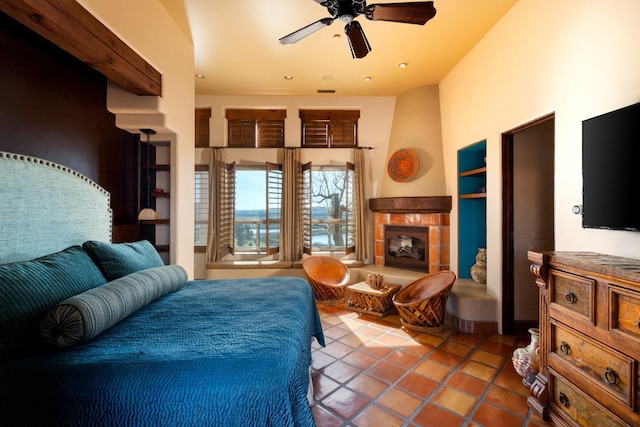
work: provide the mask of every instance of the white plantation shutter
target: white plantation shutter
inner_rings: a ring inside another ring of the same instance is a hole
[[[345,248],[345,254],[350,254],[355,252],[357,231],[356,224],[356,209],[354,185],[355,179],[355,165],[349,162],[347,162],[345,166],[345,191],[345,233],[346,237]]]
[[[312,162],[307,163],[302,165],[302,174],[301,185],[299,190],[300,194],[300,212],[302,212],[303,234],[303,252],[308,255],[312,255],[312,181],[311,174]]]
[[[223,179],[221,183],[222,186],[220,196],[220,237],[218,241],[219,246],[218,250],[223,254],[227,253],[233,255],[235,252],[235,198],[235,176],[235,163],[225,165],[223,172]]]
[[[267,254],[271,255],[279,252],[279,235],[272,234],[274,229],[280,230],[282,206],[282,188],[283,182],[282,165],[266,162],[267,183],[266,196],[267,205],[266,208],[266,242]]]

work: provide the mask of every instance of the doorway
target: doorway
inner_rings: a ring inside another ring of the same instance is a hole
[[[540,118],[503,134],[502,142],[503,160],[503,269],[503,300],[502,307],[503,333],[508,334],[522,333],[531,327],[538,327],[538,289],[530,272],[527,254],[528,250],[553,250],[555,245],[554,236],[554,141],[555,125],[554,114]]]

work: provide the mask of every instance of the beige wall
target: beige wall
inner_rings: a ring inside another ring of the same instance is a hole
[[[580,217],[571,213],[571,206],[581,203],[581,121],[594,116],[640,101],[640,26],[636,24],[640,11],[640,3],[636,0],[622,0],[604,3],[591,0],[520,0],[440,84],[443,143],[448,192],[456,193],[456,154],[458,149],[478,140],[487,139],[487,214],[488,291],[501,301],[502,271],[501,260],[501,134],[519,125],[551,112],[556,113],[555,150],[555,238],[557,250],[589,250],[640,259],[640,233],[582,229]],[[457,223],[451,221],[452,269],[457,269]],[[454,197],[453,219],[457,217],[457,204]]]
[[[417,153],[420,164],[418,170],[411,180],[404,182],[396,182],[391,179],[385,169],[379,171],[382,177],[382,184],[380,192],[376,197],[440,196],[452,194],[446,192],[440,116],[440,104],[438,86],[426,86],[407,91],[397,97],[392,129],[384,166],[393,153],[397,150],[403,148],[411,148]]]
[[[159,132],[153,139],[159,141],[171,141],[171,211],[170,240],[171,248],[170,261],[183,266],[193,278],[194,260],[193,248],[194,232],[194,176],[193,172],[194,154],[194,50],[192,41],[169,15],[158,0],[79,0],[81,4],[159,71],[162,75],[162,97],[133,96],[114,84],[108,86],[108,109],[116,115],[116,125],[136,134],[140,128],[152,128]]]
[[[323,109],[327,108],[342,109],[359,109],[361,114],[358,126],[359,133],[358,138],[360,147],[372,147],[367,156],[370,164],[370,169],[367,176],[369,185],[367,189],[367,197],[379,193],[382,180],[381,167],[386,160],[388,140],[389,141],[394,113],[395,97],[324,97],[320,96],[304,97],[264,96],[196,96],[196,105],[203,108],[210,107],[212,111],[212,116],[210,120],[210,146],[226,146],[226,132],[225,109],[230,108],[279,108],[288,110],[285,122],[285,146],[300,147],[301,123],[299,117],[299,109]],[[332,160],[331,150],[314,149],[305,151],[303,160],[321,161],[326,162]],[[196,154],[196,163],[207,163],[199,149]],[[257,157],[261,161],[267,160]]]

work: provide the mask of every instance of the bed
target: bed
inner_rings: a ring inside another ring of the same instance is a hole
[[[111,244],[111,216],[108,193],[82,175],[57,164],[30,157],[0,152],[0,278],[18,269],[49,268],[55,259],[74,257],[60,282],[66,286],[73,281],[88,289],[81,291],[64,289],[34,309],[18,323],[3,306],[0,318],[0,418],[3,425],[141,426],[145,425],[218,426],[315,426],[310,406],[310,368],[312,339],[324,346],[324,338],[311,287],[305,280],[293,277],[252,279],[188,281],[182,267],[155,265],[157,253],[150,253],[149,243]],[[141,249],[145,260],[153,259],[152,264],[128,265],[139,253],[127,258],[125,267],[117,265],[119,276],[111,276],[103,259],[96,260],[94,247],[103,251]],[[46,319],[70,323],[70,308],[86,310],[93,304],[101,308],[82,312],[82,335],[74,341],[60,332],[60,323],[48,324]],[[16,296],[5,289],[11,281],[0,282],[0,304]],[[40,285],[41,278],[26,286],[22,276],[20,294]],[[121,301],[127,292],[134,296],[126,304]],[[86,276],[97,277],[90,286]]]

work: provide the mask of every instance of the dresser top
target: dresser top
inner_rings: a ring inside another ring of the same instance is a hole
[[[640,282],[640,260],[610,255],[592,252],[541,251],[541,252],[529,251],[529,260],[533,262],[540,263],[547,262],[561,264],[590,271],[604,275],[616,277],[633,281]]]

